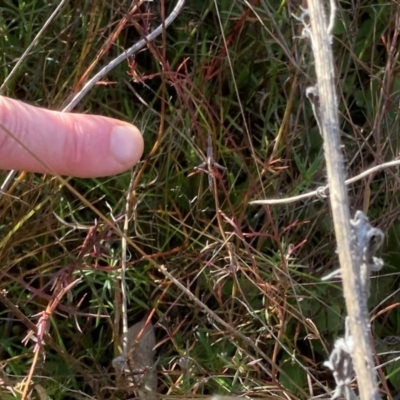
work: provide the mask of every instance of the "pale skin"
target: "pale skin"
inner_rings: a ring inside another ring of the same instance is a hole
[[[64,175],[86,178],[114,175],[127,170],[136,164],[141,158],[143,151],[143,139],[139,130],[134,126],[125,122],[106,117],[74,113],[63,113],[35,107],[0,95],[0,169]]]

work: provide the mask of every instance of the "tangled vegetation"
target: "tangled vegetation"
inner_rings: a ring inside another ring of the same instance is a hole
[[[336,338],[344,334],[345,309],[340,280],[320,281],[338,265],[329,205],[325,198],[313,197],[284,205],[258,206],[248,204],[252,200],[289,197],[312,191],[327,184],[321,138],[305,89],[316,82],[309,40],[301,37],[302,23],[292,16],[301,14],[300,1],[254,0],[187,0],[183,12],[161,37],[109,73],[78,105],[74,111],[106,115],[135,123],[143,131],[146,147],[143,159],[133,171],[103,179],[68,179],[70,189],[54,177],[21,173],[0,199],[0,361],[0,394],[2,399],[20,399],[31,371],[31,399],[127,399],[127,391],[118,384],[112,362],[117,355],[121,329],[121,284],[126,286],[129,325],[149,316],[155,327],[159,395],[185,399],[217,394],[258,398],[297,399],[325,396],[336,388],[330,371],[324,366]],[[339,1],[333,40],[343,147],[349,177],[399,156],[399,56],[400,8],[395,0],[358,2]],[[41,35],[1,94],[59,111],[95,72],[158,25],[173,8],[175,0],[160,0],[137,7],[125,1],[70,0]],[[372,174],[348,186],[352,211],[361,210],[387,235],[382,256],[386,267],[372,279],[370,300],[371,324],[382,397],[390,399],[400,391],[399,333],[400,321],[398,279],[400,226],[399,179],[396,167]],[[4,0],[0,6],[0,82],[4,80],[55,9],[52,1]],[[124,216],[128,208],[129,216],[126,280],[120,280]],[[40,327],[45,315],[49,319],[39,352],[28,333]],[[0,172],[2,182],[8,173]]]

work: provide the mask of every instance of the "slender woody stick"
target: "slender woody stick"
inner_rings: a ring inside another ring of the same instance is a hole
[[[355,240],[351,232],[349,206],[345,179],[343,158],[340,150],[341,146],[340,142],[337,104],[337,98],[335,90],[334,67],[331,46],[331,31],[333,27],[335,8],[334,0],[330,0],[331,14],[328,27],[323,0],[308,0],[308,10],[311,26],[311,33],[305,28],[311,39],[315,62],[317,81],[316,91],[318,104],[318,111],[316,117],[321,128],[323,137],[332,212],[342,277],[344,294],[350,325],[351,333],[354,339],[354,348],[353,361],[358,383],[359,392],[362,400],[379,399],[376,377],[369,335],[369,316],[367,306],[367,299],[362,296],[360,277],[361,259],[360,255],[353,251]]]

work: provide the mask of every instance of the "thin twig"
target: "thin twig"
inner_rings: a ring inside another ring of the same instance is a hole
[[[127,251],[128,251],[126,238],[128,235],[128,231],[131,211],[130,207],[132,190],[134,181],[134,174],[132,174],[126,198],[125,207],[125,214],[123,230],[124,234],[121,239],[121,261],[120,280],[120,284],[122,300],[122,305],[121,309],[122,317],[122,353],[125,357],[128,353],[128,325],[127,306],[127,302],[128,294],[127,296],[126,273]]]
[[[361,399],[379,399],[374,363],[369,335],[368,312],[366,296],[362,296],[360,271],[363,261],[360,254],[356,251],[357,239],[351,232],[349,205],[345,180],[345,169],[341,149],[335,78],[333,74],[335,70],[331,46],[331,35],[328,29],[324,6],[321,0],[308,0],[311,33],[306,25],[304,31],[310,37],[314,56],[317,81],[317,94],[319,98],[319,106],[320,115],[316,117],[321,123],[327,169],[331,206],[343,283],[343,288],[349,320],[350,331],[354,341],[353,361],[358,383],[358,387]],[[335,12],[334,0],[331,0],[331,13]],[[331,15],[330,19],[331,25],[334,17]]]
[[[145,37],[117,57],[102,69],[91,79],[87,82],[80,92],[76,94],[69,104],[61,112],[68,112],[72,110],[93,87],[100,80],[118,65],[129,57],[135,54],[147,44],[154,40],[176,19],[184,5],[186,0],[178,0],[174,8],[166,20],[162,23],[153,31]]]
[[[279,199],[268,199],[252,201],[248,204],[255,205],[270,205],[287,204],[317,196],[318,197],[324,197],[328,196],[329,185],[319,187],[317,190],[312,191],[296,196]],[[349,179],[345,180],[345,184],[349,185],[358,181],[368,176],[373,173],[389,168],[400,165],[400,160],[394,160],[389,162],[378,165],[364,171],[358,175]]]

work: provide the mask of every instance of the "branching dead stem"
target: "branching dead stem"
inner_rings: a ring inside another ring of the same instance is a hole
[[[333,1],[331,0],[331,13],[330,22],[328,27],[323,1],[319,0],[308,0],[311,31],[307,25],[305,31],[311,40],[315,63],[317,82],[315,93],[319,104],[318,110],[320,114],[316,116],[322,131],[327,169],[331,206],[343,282],[343,288],[349,320],[349,325],[352,337],[358,339],[354,341],[353,362],[358,382],[358,386],[361,399],[379,399],[376,376],[369,335],[367,300],[366,296],[362,296],[360,271],[363,263],[362,255],[356,250],[357,238],[352,234],[350,220],[349,204],[345,182],[345,178],[343,158],[340,150],[341,146],[339,132],[337,97],[335,89],[335,83],[333,57],[331,49],[331,32],[335,9]]]

